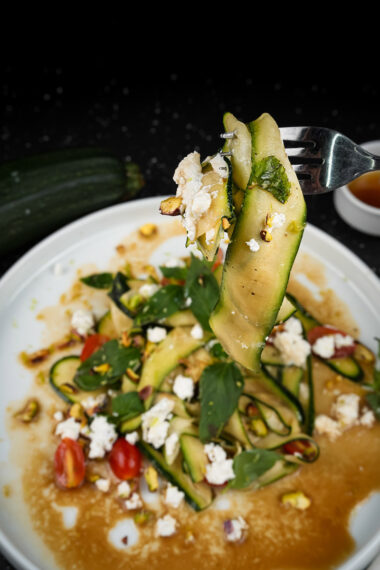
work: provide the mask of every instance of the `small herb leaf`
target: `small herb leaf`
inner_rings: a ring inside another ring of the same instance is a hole
[[[214,275],[211,270],[211,264],[203,261],[192,255],[190,266],[188,270],[185,286],[185,291],[186,297],[190,297],[192,301],[190,308],[193,313],[202,326],[204,330],[210,331],[209,319],[217,301],[219,296],[219,285]]]
[[[89,275],[85,277],[81,278],[81,281],[88,286],[93,288],[100,289],[111,289],[113,282],[113,277],[112,273],[103,272],[105,273],[98,273]]]
[[[273,194],[276,199],[282,203],[286,202],[290,193],[290,183],[286,174],[284,167],[276,157],[272,156],[269,156],[257,162],[254,167],[252,179],[262,188]]]
[[[262,449],[253,449],[242,452],[236,456],[233,463],[233,467],[236,477],[230,482],[228,486],[235,489],[240,489],[248,487],[251,483],[273,467],[276,462],[282,457],[279,454],[273,451]]]
[[[161,288],[153,295],[149,298],[135,318],[135,323],[138,327],[149,323],[158,321],[163,318],[168,317],[179,310],[184,307],[184,286],[171,284]]]
[[[207,441],[218,436],[226,423],[237,407],[239,398],[242,392],[244,385],[244,379],[238,367],[232,362],[220,362],[211,365],[205,368],[200,379],[200,392],[201,410],[199,430],[200,438],[203,442]]]
[[[119,415],[124,420],[130,419],[144,412],[144,405],[137,392],[130,392],[128,393],[121,394],[112,399],[111,407],[113,413]]]

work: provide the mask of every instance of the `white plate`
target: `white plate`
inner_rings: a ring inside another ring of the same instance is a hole
[[[20,474],[8,460],[9,440],[5,426],[5,409],[8,403],[21,398],[27,391],[32,381],[32,375],[17,362],[17,355],[23,350],[39,349],[43,324],[34,317],[43,306],[58,304],[59,296],[68,289],[74,278],[76,269],[86,263],[95,263],[100,270],[106,269],[115,247],[126,235],[148,221],[162,223],[158,209],[161,198],[149,198],[111,207],[85,217],[65,227],[43,241],[17,262],[0,281],[0,361],[2,365],[0,388],[0,489]],[[328,284],[350,308],[361,330],[361,339],[375,351],[374,337],[380,335],[379,316],[380,282],[368,267],[343,246],[326,234],[308,224],[302,243],[301,250],[311,254],[324,264]],[[31,570],[52,570],[56,567],[50,554],[32,530],[25,507],[17,497],[4,498],[1,492],[0,497],[0,547],[17,568]],[[355,553],[338,570],[362,570],[380,550],[380,494],[375,494],[352,517],[351,529],[357,545]],[[155,264],[169,252],[176,256],[185,255],[184,239],[172,239],[159,249],[152,260]],[[54,275],[54,265],[59,262],[66,271],[60,276]]]

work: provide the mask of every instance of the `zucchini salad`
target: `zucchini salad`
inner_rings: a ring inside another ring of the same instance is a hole
[[[23,364],[34,368],[49,362],[49,389],[56,394],[57,406],[53,416],[53,436],[56,447],[50,461],[56,487],[74,498],[82,491],[91,491],[100,503],[105,496],[112,497],[121,514],[150,539],[166,544],[177,537],[188,555],[198,542],[196,516],[201,522],[205,512],[218,512],[216,534],[225,545],[234,544],[235,554],[249,542],[256,523],[239,501],[225,516],[221,505],[225,497],[240,497],[253,503],[264,489],[278,489],[270,501],[278,506],[278,519],[282,512],[306,517],[313,509],[314,494],[294,478],[303,470],[308,474],[323,458],[323,441],[336,445],[354,430],[373,432],[380,416],[380,379],[375,354],[345,330],[324,321],[288,290],[288,281],[305,226],[306,208],[300,185],[286,155],[276,123],[267,113],[246,125],[229,113],[225,115],[224,149],[202,161],[197,151],[185,156],[174,173],[177,194],[161,201],[162,216],[177,216],[186,231],[186,243],[191,249],[187,257],[166,259],[160,266],[147,265],[143,276],[126,259],[118,271],[90,273],[79,278],[84,296],[95,290],[107,302],[107,311],[96,317],[89,302],[70,314],[70,329],[60,342],[31,354],[22,353]],[[328,410],[315,406],[321,385],[316,383],[316,370],[322,370],[334,385]],[[25,424],[36,422],[41,412],[38,400],[31,397],[16,417]],[[153,240],[159,227],[149,222],[138,229],[141,240]],[[271,568],[270,562],[249,563],[252,558],[242,560],[240,568]],[[159,507],[151,508],[145,494],[158,496]],[[131,536],[124,532],[120,547],[132,546]]]

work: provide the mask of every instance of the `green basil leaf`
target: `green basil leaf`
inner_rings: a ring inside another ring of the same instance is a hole
[[[225,352],[221,344],[222,343],[217,342],[213,344],[209,350],[210,354],[216,358],[220,359],[220,360],[229,358],[228,354]]]
[[[282,458],[279,454],[273,451],[262,449],[253,449],[251,450],[243,451],[235,457],[233,464],[233,469],[236,476],[228,485],[229,488],[240,489],[248,487],[251,483],[257,479],[267,471],[272,468],[277,461]]]
[[[144,405],[137,392],[131,392],[127,393],[121,394],[112,399],[111,406],[113,414],[114,413],[121,417],[122,417],[123,421],[134,417],[144,412],[145,410]]]
[[[149,298],[135,318],[135,325],[140,326],[158,321],[173,314],[183,308],[185,300],[184,297],[184,286],[171,284],[161,288],[153,295]]]
[[[275,156],[269,156],[257,162],[254,167],[252,179],[262,188],[272,193],[275,198],[282,203],[286,202],[290,193],[290,183],[286,174],[285,169],[281,162]]]
[[[113,384],[120,379],[128,367],[135,371],[140,365],[140,353],[138,349],[134,347],[125,347],[119,344],[118,339],[114,339],[107,342],[80,365],[76,372],[74,379],[75,384],[82,390],[90,391]],[[93,368],[103,364],[109,364],[109,370],[104,373],[96,373]]]
[[[378,392],[372,392],[367,394],[365,398],[367,403],[372,409],[377,419],[380,420],[380,393]]]
[[[211,365],[205,368],[200,379],[200,394],[201,410],[199,430],[201,442],[205,442],[218,436],[226,423],[237,407],[239,398],[242,392],[244,385],[244,379],[238,367],[232,362],[219,362]]]
[[[93,288],[100,289],[111,289],[114,279],[112,273],[103,272],[105,273],[98,273],[89,275],[85,277],[81,278],[81,281],[88,286]]]
[[[184,281],[186,280],[188,268],[186,267],[182,267],[178,266],[174,267],[170,267],[160,266],[160,269],[164,277],[168,278],[172,278],[177,280]]]
[[[117,272],[117,273],[113,281],[111,291],[107,294],[120,310],[129,316],[132,316],[126,307],[120,300],[123,294],[130,290],[127,277],[121,272]]]
[[[194,315],[200,323],[204,330],[210,331],[209,319],[219,297],[219,285],[214,275],[211,270],[211,263],[204,262],[191,254],[191,262],[188,271],[185,286],[185,291],[186,297],[190,297],[192,301],[190,308]]]

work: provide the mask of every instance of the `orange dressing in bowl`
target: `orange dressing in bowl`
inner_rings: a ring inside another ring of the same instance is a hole
[[[352,194],[357,198],[368,205],[378,208],[380,208],[380,171],[373,171],[365,174],[359,177],[350,183],[348,187]]]

